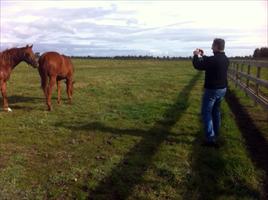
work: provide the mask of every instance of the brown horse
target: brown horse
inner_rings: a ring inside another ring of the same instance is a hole
[[[60,55],[59,53],[55,52],[45,52],[39,59],[39,72],[41,79],[41,86],[45,95],[48,108],[49,112],[50,111],[52,110],[51,103],[52,90],[57,81],[58,98],[57,99],[58,104],[62,103],[61,102],[61,94],[60,81],[63,79],[67,80],[66,81],[66,86],[69,102],[70,104],[72,100],[73,88],[73,75],[74,71],[72,63],[70,58],[64,55]],[[48,82],[48,77],[49,79],[49,85]]]
[[[1,91],[3,99],[3,110],[6,111],[13,111],[9,108],[8,103],[7,94],[7,90],[6,86],[9,79],[12,71],[20,62],[24,61],[35,68],[39,65],[38,64],[35,59],[35,55],[32,50],[33,45],[29,46],[28,45],[25,47],[8,49],[0,53],[0,83]]]

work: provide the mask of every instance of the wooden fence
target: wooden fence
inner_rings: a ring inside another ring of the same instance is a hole
[[[262,106],[268,111],[268,61],[243,60],[232,60],[231,59],[230,64],[228,71],[228,78],[233,81],[236,87],[240,87],[247,95],[248,96],[254,100],[254,101]]]

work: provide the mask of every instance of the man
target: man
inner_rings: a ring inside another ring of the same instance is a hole
[[[203,56],[203,50],[197,49],[193,52],[194,56],[192,61],[195,69],[201,70],[205,70],[205,77],[204,92],[202,102],[202,106],[201,111],[202,115],[202,119],[204,126],[206,139],[202,145],[207,146],[218,147],[217,138],[218,138],[221,118],[220,113],[220,105],[221,101],[225,95],[227,87],[227,70],[229,65],[229,61],[225,54],[224,50],[225,46],[225,40],[218,38],[213,40],[212,49],[215,56]]]

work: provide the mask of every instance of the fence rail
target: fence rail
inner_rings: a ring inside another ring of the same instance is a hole
[[[246,94],[248,96],[263,107],[268,111],[268,61],[243,60],[231,60],[230,65],[228,71],[228,78],[233,81],[236,87],[240,87]],[[261,76],[261,72],[263,72],[262,68],[266,68],[265,77]],[[261,91],[260,87],[264,88]]]

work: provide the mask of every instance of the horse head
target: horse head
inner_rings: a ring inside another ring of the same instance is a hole
[[[27,46],[22,48],[23,52],[23,61],[24,61],[35,68],[39,67],[38,66],[38,64],[36,60],[36,57],[32,49],[33,45],[27,45]]]

